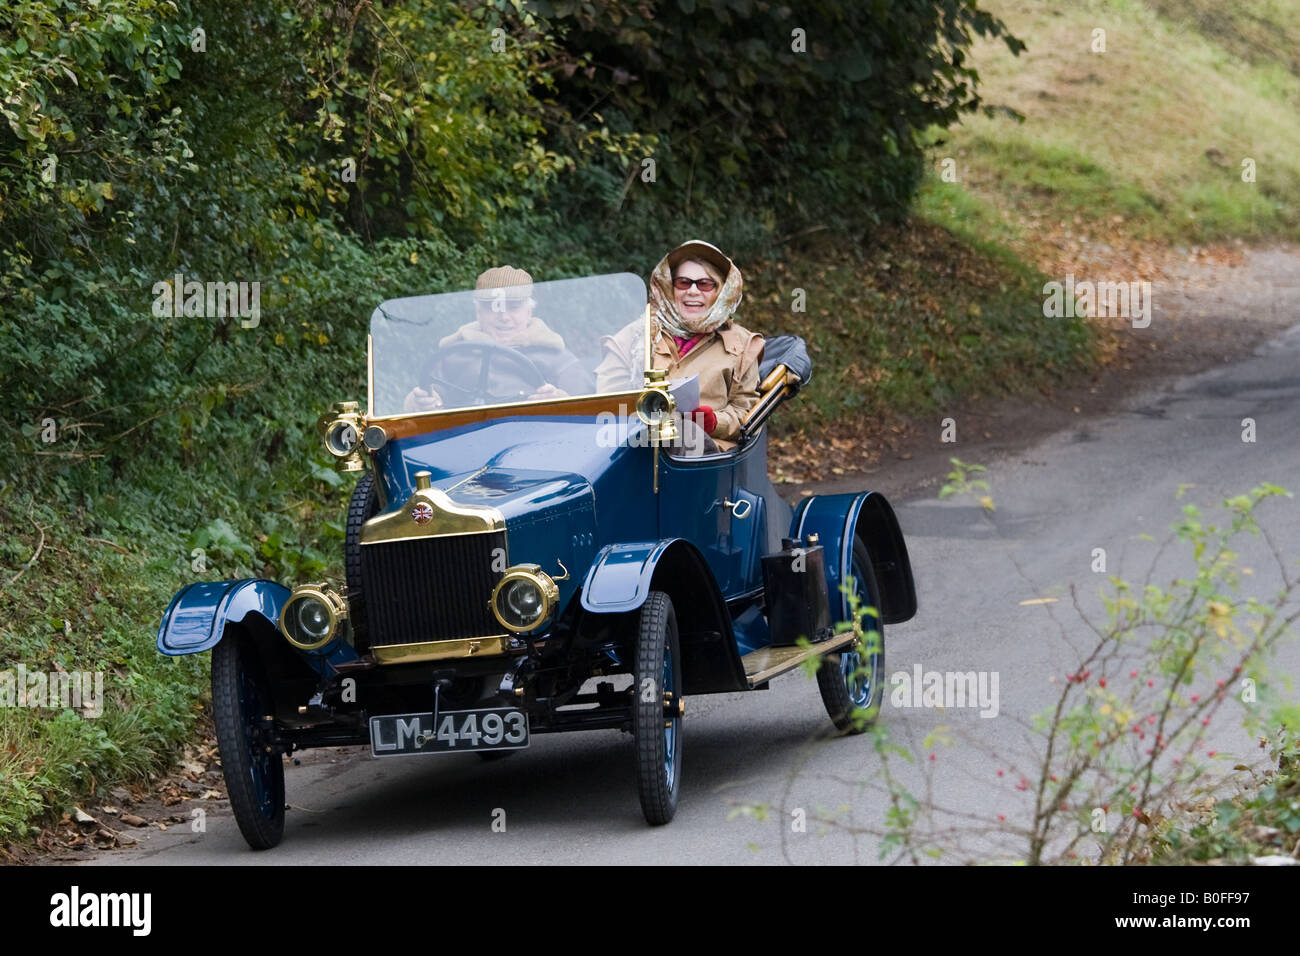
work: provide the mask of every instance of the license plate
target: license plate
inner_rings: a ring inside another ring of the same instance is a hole
[[[472,710],[431,712],[371,717],[370,722],[372,753],[375,757],[527,748],[529,744],[529,725],[526,713],[514,708],[493,708]]]

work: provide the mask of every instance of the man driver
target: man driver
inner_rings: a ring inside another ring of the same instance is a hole
[[[436,377],[457,383],[459,370],[468,388],[475,380],[480,361],[489,361],[492,369],[491,390],[502,402],[539,400],[592,393],[595,381],[565,345],[563,338],[533,313],[532,279],[529,272],[507,265],[485,270],[478,278],[473,296],[476,318],[440,340],[439,348],[462,342],[480,342],[507,346],[531,360],[546,380],[540,386],[524,380],[519,369],[507,360],[484,355],[458,363],[450,352],[445,362],[435,356]],[[443,399],[433,386],[415,388],[405,397],[404,408],[406,412],[429,411],[443,407]]]

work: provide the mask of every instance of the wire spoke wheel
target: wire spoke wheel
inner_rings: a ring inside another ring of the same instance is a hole
[[[665,592],[652,591],[641,609],[638,626],[632,726],[639,797],[646,820],[652,825],[668,824],[675,813],[678,800],[681,766],[682,684],[679,639],[675,613],[671,599]]]
[[[283,757],[271,742],[266,719],[270,714],[270,695],[258,661],[237,631],[232,630],[214,647],[212,661],[212,684],[215,726],[225,779],[233,813],[242,835],[253,849],[268,849],[278,844],[282,838],[285,815],[285,789]]]
[[[865,614],[862,619],[863,633],[859,642],[846,651],[829,655],[824,659],[817,676],[818,686],[829,716],[837,729],[846,734],[863,733],[878,715],[883,698],[884,644],[884,630],[877,616]],[[851,573],[853,580],[853,591],[861,605],[879,609],[879,596],[867,549],[856,537],[853,544]]]

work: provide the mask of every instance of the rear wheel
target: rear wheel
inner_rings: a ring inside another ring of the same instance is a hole
[[[883,698],[884,632],[878,616],[867,614],[862,617],[863,634],[858,644],[843,652],[831,654],[824,659],[817,678],[820,692],[828,713],[837,729],[846,734],[861,734],[877,717]],[[860,539],[854,538],[851,571],[854,592],[863,606],[879,609],[879,596],[867,549]],[[831,601],[836,600],[840,595],[831,595]]]
[[[285,790],[283,758],[271,745],[273,703],[259,661],[237,631],[229,631],[213,650],[211,671],[215,727],[223,770],[232,809],[241,833],[253,849],[266,849],[276,846],[282,839],[285,815]]]
[[[678,802],[681,762],[681,692],[682,684],[679,640],[675,612],[670,597],[664,592],[652,591],[640,611],[637,638],[632,729],[639,797],[646,820],[652,825],[664,825],[673,819]]]

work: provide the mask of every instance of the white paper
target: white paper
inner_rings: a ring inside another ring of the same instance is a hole
[[[669,381],[669,390],[675,401],[676,407],[679,411],[690,413],[700,407],[700,392],[698,375],[692,375],[686,378]]]

